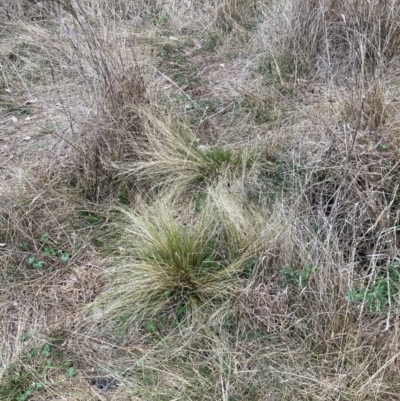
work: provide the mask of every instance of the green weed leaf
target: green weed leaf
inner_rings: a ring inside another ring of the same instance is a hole
[[[23,334],[21,334],[19,338],[21,341],[25,341],[29,339],[31,337],[31,333],[28,331],[24,331]]]
[[[65,373],[67,378],[71,378],[75,375],[76,371],[74,367],[72,366],[68,368]]]
[[[44,262],[33,257],[30,257],[28,260],[28,264],[32,267],[36,269],[41,269],[43,267],[44,263]]]
[[[49,246],[45,246],[43,252],[46,255],[50,256],[54,256],[56,255],[56,251],[52,248]]]
[[[51,356],[51,345],[47,343],[43,345],[42,350],[42,355],[46,357],[47,358]]]
[[[50,234],[46,233],[42,235],[41,234],[39,241],[42,243],[44,243],[47,239],[49,235]]]
[[[67,263],[69,261],[70,257],[69,253],[67,252],[62,252],[60,256],[60,261],[63,263]]]

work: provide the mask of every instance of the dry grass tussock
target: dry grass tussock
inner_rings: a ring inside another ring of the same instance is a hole
[[[51,400],[293,400],[399,400],[400,223],[399,46],[400,3],[396,0],[251,1],[231,0],[206,1],[46,0],[38,2],[0,0],[0,401]]]

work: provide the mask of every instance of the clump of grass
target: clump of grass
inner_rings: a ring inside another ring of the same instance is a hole
[[[197,137],[187,126],[170,118],[165,122],[153,116],[148,116],[145,132],[146,137],[142,144],[138,146],[137,152],[141,160],[136,163],[130,164],[126,163],[127,168],[125,174],[150,184],[153,188],[168,187],[178,194],[186,191],[195,185],[206,183],[210,184],[217,181],[219,177],[245,177],[256,167],[258,159],[257,152],[249,149],[235,150],[223,146],[205,147],[201,146]]]
[[[116,267],[113,285],[96,303],[100,303],[106,310],[107,314],[114,315],[127,326],[131,325],[139,318],[156,315],[171,302],[176,306],[183,302],[188,307],[194,307],[200,303],[206,302],[213,298],[223,298],[227,296],[228,283],[217,279],[227,268],[226,263],[216,246],[216,238],[212,234],[213,226],[212,221],[204,219],[195,224],[184,226],[175,219],[171,211],[164,205],[157,205],[143,214],[128,214],[131,228],[126,231],[130,239],[129,250],[132,255],[123,260],[119,261],[120,265]],[[225,278],[229,279],[229,274],[225,274]]]
[[[233,296],[252,272],[245,271],[275,231],[262,218],[258,212],[237,201],[233,194],[226,194],[216,190],[211,192],[200,213],[186,221],[179,221],[170,206],[159,202],[152,206],[137,208],[135,212],[126,212],[127,225],[125,229],[126,234],[123,246],[127,255],[117,261],[113,269],[110,288],[94,303],[103,307],[105,314],[128,327],[134,322],[149,316],[155,316],[164,310],[182,305],[192,312],[204,304],[216,304]]]

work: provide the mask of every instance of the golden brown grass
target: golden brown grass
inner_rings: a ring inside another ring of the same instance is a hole
[[[400,191],[398,87],[400,2],[396,1],[251,1],[225,0],[197,2],[191,1],[64,0],[35,2],[0,0],[0,400],[173,400],[399,400],[399,307],[400,299],[399,220]],[[115,378],[116,386],[100,389],[90,379]]]

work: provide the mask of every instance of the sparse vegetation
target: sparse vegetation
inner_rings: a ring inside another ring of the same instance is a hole
[[[51,400],[204,400],[243,401],[291,400],[332,401],[400,400],[398,321],[400,310],[399,214],[400,202],[399,82],[400,45],[400,1],[308,0],[127,1],[85,0],[0,0],[0,311],[0,401]]]

